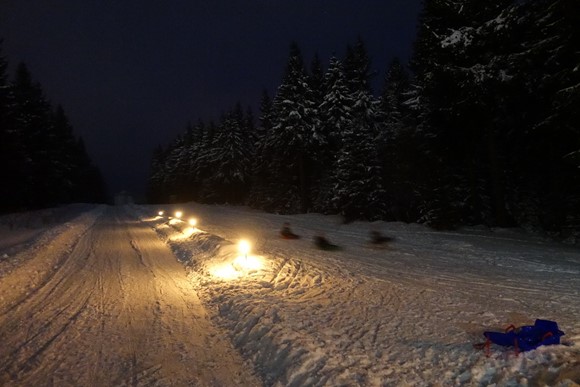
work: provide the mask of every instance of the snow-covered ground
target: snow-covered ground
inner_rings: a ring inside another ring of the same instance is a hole
[[[393,386],[398,385],[491,385],[504,386],[527,385],[577,385],[580,381],[580,249],[554,243],[514,230],[467,229],[456,232],[438,232],[416,224],[359,222],[343,225],[338,217],[313,214],[288,216],[268,214],[241,207],[209,206],[192,203],[181,206],[139,207],[140,214],[172,248],[177,257],[190,268],[189,277],[212,312],[216,323],[227,329],[234,344],[245,357],[251,360],[266,385],[286,386],[329,385]],[[514,350],[492,345],[490,357],[472,345],[484,341],[483,332],[487,330],[503,330],[509,325],[533,325],[536,318],[555,320],[566,334],[559,346],[544,347],[516,356]],[[385,248],[374,248],[367,242],[370,229],[377,229],[396,239]],[[331,252],[315,249],[311,237],[321,232],[344,250]],[[290,222],[294,232],[303,236],[298,240],[279,239],[278,232],[284,221]],[[251,241],[253,248],[247,259],[239,253],[236,244],[241,238]],[[183,220],[168,222],[168,216],[178,209],[184,211]],[[186,222],[190,216],[199,219],[196,228],[192,230]],[[154,216],[158,210],[166,210],[165,217]]]
[[[75,206],[35,213],[0,217],[0,333],[20,346],[9,352],[33,364],[17,364],[14,358],[0,367],[0,380],[35,380],[28,369],[42,363],[31,346],[56,347],[42,356],[53,356],[61,363],[49,362],[55,371],[52,381],[91,380],[66,365],[80,367],[101,362],[110,373],[139,370],[139,361],[156,360],[155,353],[176,347],[187,358],[186,347],[175,342],[189,337],[175,333],[186,332],[187,321],[177,321],[176,305],[168,304],[167,290],[197,292],[219,332],[226,332],[234,346],[267,386],[577,385],[580,383],[580,249],[555,243],[516,230],[463,229],[457,232],[438,232],[419,225],[383,222],[342,224],[338,217],[311,214],[288,216],[268,214],[242,207],[208,206],[193,203],[181,206],[134,206],[125,209],[139,218],[142,225],[131,224],[127,217],[101,207]],[[537,317],[556,321],[566,334],[559,346],[542,347],[516,356],[513,349],[491,346],[491,357],[472,345],[483,342],[485,330],[502,330],[509,325],[532,325]],[[103,358],[103,345],[123,350],[118,325],[129,327],[134,322],[124,309],[151,311],[153,317],[149,339],[141,331],[137,337],[143,355],[134,355],[135,364],[114,365],[114,357]],[[168,264],[160,242],[155,243],[145,230],[155,231],[187,268],[189,284],[181,283],[178,289],[162,283],[168,281],[160,264]],[[108,271],[116,250],[124,260],[136,260],[142,277],[160,291],[155,293],[121,272],[123,285],[118,284]],[[61,332],[58,324],[43,318],[42,322],[13,321],[34,310],[26,305],[41,304],[54,295],[65,304],[46,306],[56,320],[73,313]],[[142,371],[145,375],[127,375],[127,384],[167,383],[171,375],[160,378],[160,367]],[[368,244],[368,231],[375,228],[396,239],[383,249]],[[318,251],[312,243],[313,234],[324,233],[330,241],[343,247],[340,251]],[[94,281],[89,274],[99,272],[100,286],[82,302],[64,302],[73,296],[75,289],[84,294]],[[131,306],[131,299],[122,294],[134,282],[137,290],[151,295],[156,305],[148,305],[144,296]],[[302,239],[280,240],[278,231],[285,220]],[[105,232],[119,226],[132,242],[112,242]],[[101,344],[94,358],[92,345],[84,352],[82,346],[68,343],[93,343],[106,332],[110,344]],[[241,238],[251,241],[252,249],[246,258],[236,248]],[[184,213],[182,222],[167,217],[180,208]],[[81,356],[67,356],[57,349],[74,348]],[[199,219],[195,229],[185,223],[191,216]],[[73,282],[66,275],[82,273],[83,277]],[[63,374],[68,368],[77,379]],[[156,216],[158,210],[166,210],[164,217]],[[103,325],[99,328],[91,326],[91,320]],[[146,343],[165,343],[163,348]],[[94,263],[80,265],[82,258]],[[37,370],[37,376],[52,369]],[[29,328],[18,332],[19,324]],[[116,290],[104,288],[109,282]],[[162,333],[174,336],[163,340]],[[103,318],[114,317],[115,324]]]
[[[57,209],[54,223],[23,221],[37,217],[39,213],[14,215],[9,226],[3,229],[2,236],[18,243],[1,250],[3,258],[0,262],[0,386],[230,386],[234,385],[259,386],[261,382],[224,333],[212,323],[192,284],[188,281],[185,269],[152,229],[132,216],[122,207],[94,207],[85,209]],[[62,215],[68,212],[73,216],[68,220]]]

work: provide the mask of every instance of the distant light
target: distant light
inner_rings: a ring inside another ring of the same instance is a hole
[[[164,215],[164,211],[159,211],[158,214],[159,216],[163,216]]]
[[[197,219],[195,218],[190,218],[188,222],[190,226],[191,225],[193,227],[195,227],[197,223]]]
[[[240,240],[239,245],[238,243],[238,248],[240,252],[241,253],[247,257],[247,254],[250,252],[251,246],[249,242],[245,240]]]
[[[183,214],[183,212],[181,211],[176,211],[175,213],[175,217],[177,218],[181,218]]]

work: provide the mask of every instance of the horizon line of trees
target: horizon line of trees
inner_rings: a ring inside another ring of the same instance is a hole
[[[9,81],[7,60],[2,54],[0,41],[0,213],[42,208],[77,202],[105,202],[107,198],[105,187],[100,171],[92,162],[87,154],[82,137],[77,138],[63,108],[59,105],[54,108],[45,96],[40,84],[33,80],[30,72],[25,64],[21,63],[17,66],[13,80]]]
[[[376,95],[371,88],[371,61],[361,38],[347,49],[344,58],[331,57],[326,69],[316,55],[307,69],[296,43],[292,43],[282,82],[273,98],[264,91],[257,125],[251,110],[244,110],[239,103],[222,116],[218,123],[198,121],[166,147],[156,149],[152,158],[148,198],[152,203],[185,201],[242,204],[272,212],[287,213],[315,212],[344,215],[345,220],[376,220],[418,222],[445,229],[462,225],[517,226],[568,236],[578,235],[580,227],[580,36],[575,0],[504,0],[488,3],[472,0],[424,0],[413,57],[407,66],[395,58],[385,72],[383,88]]]

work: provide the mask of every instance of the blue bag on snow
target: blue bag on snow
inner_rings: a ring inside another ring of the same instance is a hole
[[[540,346],[545,345],[549,345],[560,344],[560,337],[564,335],[564,332],[560,331],[556,322],[548,320],[536,319],[534,326],[523,326],[516,329],[512,324],[504,333],[498,332],[484,332],[484,336],[492,343],[504,346],[513,346],[520,351],[527,351],[535,349]]]

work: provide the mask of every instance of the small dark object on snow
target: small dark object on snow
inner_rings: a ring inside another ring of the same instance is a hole
[[[319,235],[315,235],[314,240],[315,246],[320,249],[325,250],[330,250],[328,251],[334,250],[338,250],[342,249],[340,247],[329,242],[322,234],[317,234]]]
[[[285,222],[280,232],[281,237],[285,239],[298,239],[301,237],[298,235],[293,233],[288,222]]]
[[[370,233],[370,243],[373,244],[378,245],[382,245],[387,243],[393,241],[394,238],[384,235],[380,232],[376,230],[371,230]]]
[[[517,351],[527,351],[535,349],[540,346],[545,345],[549,345],[560,344],[560,337],[564,335],[564,332],[560,331],[556,322],[548,320],[536,319],[534,326],[522,326],[517,328],[512,325],[503,332],[483,332],[488,342],[504,346],[514,346]]]

